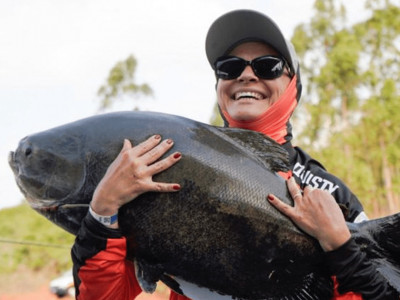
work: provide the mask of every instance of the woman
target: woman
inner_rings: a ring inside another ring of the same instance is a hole
[[[281,174],[287,178],[292,176],[289,187],[296,201],[296,210],[301,195],[294,191],[295,179],[302,189],[308,185],[329,191],[337,201],[348,209],[347,221],[357,221],[366,219],[361,204],[346,186],[338,179],[329,173],[316,161],[312,159],[302,150],[291,146],[291,127],[289,121],[300,97],[301,85],[298,63],[293,50],[273,21],[266,16],[254,11],[241,10],[229,13],[217,19],[211,27],[207,36],[206,47],[207,56],[217,78],[217,95],[219,107],[226,126],[245,128],[262,132],[274,139],[288,150],[293,170],[287,174]],[[179,184],[153,182],[152,177],[179,162],[181,154],[177,151],[161,161],[157,160],[173,146],[173,141],[167,139],[162,142],[160,136],[155,136],[134,147],[126,139],[122,150],[97,187],[92,199],[90,212],[85,219],[72,251],[77,299],[133,299],[142,291],[136,279],[134,266],[125,260],[126,250],[126,242],[118,229],[118,208],[142,194],[149,191],[174,192],[180,189]],[[315,194],[321,204],[330,203],[319,210],[317,228],[325,228],[326,235],[319,235],[317,231],[309,230],[307,223],[299,216],[305,216],[307,220],[315,220],[314,216],[307,214],[307,207],[293,212],[271,195],[267,198],[279,209],[284,212],[308,232],[317,238],[326,251],[344,251],[358,254],[351,241],[347,227],[340,226],[337,231],[337,223],[345,224],[338,206],[330,195],[310,192],[306,188],[304,198],[310,200]],[[372,286],[381,287],[370,292],[367,286],[349,285],[350,289],[338,289],[342,291],[352,290],[362,293],[371,299],[384,299],[379,297],[387,294],[387,288],[380,278],[370,277],[372,270],[367,265],[365,278],[374,280]],[[180,282],[186,295],[194,299],[231,299],[231,297],[213,294],[184,282]],[[336,257],[334,253],[330,256],[338,262],[332,265],[341,285],[341,278],[347,278],[342,271],[350,265],[341,256]],[[171,292],[170,299],[183,300],[190,298]],[[350,293],[344,299],[361,299],[361,296]],[[342,266],[341,272],[336,272],[334,266]],[[350,263],[359,262],[357,255]],[[341,239],[334,239],[339,231]],[[357,266],[363,267],[363,259]]]

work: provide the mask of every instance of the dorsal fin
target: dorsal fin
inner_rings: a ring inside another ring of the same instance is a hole
[[[289,159],[288,152],[279,144],[267,136],[262,133],[250,130],[245,129],[233,128],[226,128],[222,127],[217,129],[232,139],[245,149],[252,152],[259,161],[268,169],[274,172],[285,172],[289,171]]]

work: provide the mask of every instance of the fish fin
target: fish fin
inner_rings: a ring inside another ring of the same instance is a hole
[[[158,281],[162,274],[162,272],[160,268],[159,267],[148,264],[143,261],[139,260],[134,260],[135,272],[136,277],[141,288],[144,292],[149,293],[153,293],[156,289],[157,285],[157,281]]]
[[[162,274],[160,278],[161,281],[172,290],[181,295],[185,295],[184,294],[181,288],[180,289],[180,284],[170,276],[165,274]]]
[[[376,266],[378,272],[399,292],[400,292],[400,222],[400,213],[355,224],[350,225],[358,228],[358,230],[352,234],[356,241],[365,252],[367,256],[371,259]],[[366,237],[373,241],[371,242],[363,242]]]
[[[400,213],[397,213],[390,216],[384,217],[376,220],[375,227],[370,229],[374,237],[382,247],[391,253],[398,258],[399,265],[400,263],[400,242],[399,244],[400,236]]]
[[[290,170],[289,163],[289,155],[287,151],[278,143],[269,137],[262,133],[250,130],[245,129],[221,127],[217,129],[235,141],[241,146],[245,148],[255,154],[258,159],[266,168],[275,172],[286,172]]]

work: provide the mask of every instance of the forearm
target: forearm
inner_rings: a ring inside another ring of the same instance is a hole
[[[134,299],[141,291],[135,277],[133,264],[125,260],[126,254],[126,240],[121,235],[119,231],[108,228],[99,223],[88,214],[85,218],[72,250],[72,257],[74,264],[74,278],[77,295],[77,299],[81,300],[96,299]]]
[[[376,267],[366,258],[364,253],[361,252],[358,246],[353,239],[351,239],[335,251],[326,252],[326,263],[332,275],[336,276],[339,286],[338,291],[342,293],[351,291],[362,294],[364,300],[393,299],[399,300],[399,293],[397,293],[376,269]]]

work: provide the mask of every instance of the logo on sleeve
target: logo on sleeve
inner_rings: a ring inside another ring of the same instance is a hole
[[[335,191],[339,188],[339,186],[328,180],[319,176],[314,175],[310,170],[305,170],[305,166],[297,162],[294,167],[293,170],[293,174],[300,178],[301,182],[306,185],[310,185],[311,187],[316,188],[323,190],[326,190],[332,194]]]

